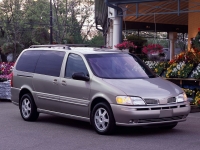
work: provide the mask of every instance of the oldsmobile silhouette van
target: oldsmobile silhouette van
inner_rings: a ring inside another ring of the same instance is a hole
[[[76,48],[71,50],[62,45],[56,46],[51,46],[32,46],[21,53],[16,62],[13,71],[11,83],[12,102],[19,106],[21,117],[26,121],[35,121],[39,117],[39,113],[43,113],[65,117],[90,122],[98,134],[110,134],[114,132],[116,126],[146,126],[153,125],[158,126],[164,129],[172,129],[180,122],[185,121],[190,111],[190,105],[184,92],[180,87],[162,78],[157,76],[137,57],[131,54],[115,50],[101,49],[89,50],[91,49]]]

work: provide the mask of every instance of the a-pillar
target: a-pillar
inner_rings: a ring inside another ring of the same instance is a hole
[[[175,54],[175,43],[177,39],[177,33],[175,32],[169,32],[169,36],[170,46],[170,60],[172,60],[174,58]]]

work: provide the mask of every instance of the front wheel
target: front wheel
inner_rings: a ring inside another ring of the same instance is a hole
[[[110,134],[114,132],[115,128],[115,121],[111,108],[107,105],[109,104],[103,103],[99,103],[97,104],[96,104],[92,111],[91,116],[91,122],[96,132],[103,135]]]
[[[26,121],[33,121],[37,120],[37,119],[39,115],[39,112],[38,114],[37,109],[33,99],[31,95],[29,94],[25,94],[21,97],[20,102],[20,111],[22,118]]]

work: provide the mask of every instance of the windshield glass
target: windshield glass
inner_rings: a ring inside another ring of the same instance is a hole
[[[134,56],[130,55],[131,54],[119,53],[112,53],[110,54],[87,54],[86,57],[89,64],[92,70],[95,75],[102,78],[117,79],[127,79],[146,78],[150,78],[155,77],[155,76],[145,64],[140,60]]]

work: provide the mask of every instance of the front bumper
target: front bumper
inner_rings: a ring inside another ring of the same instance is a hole
[[[111,106],[115,119],[117,125],[126,126],[143,126],[147,125],[160,124],[178,122],[185,121],[187,116],[190,112],[190,105],[187,101],[183,103],[169,104],[165,105],[161,105],[151,106],[152,105],[144,106],[125,106],[113,104],[111,104]]]

